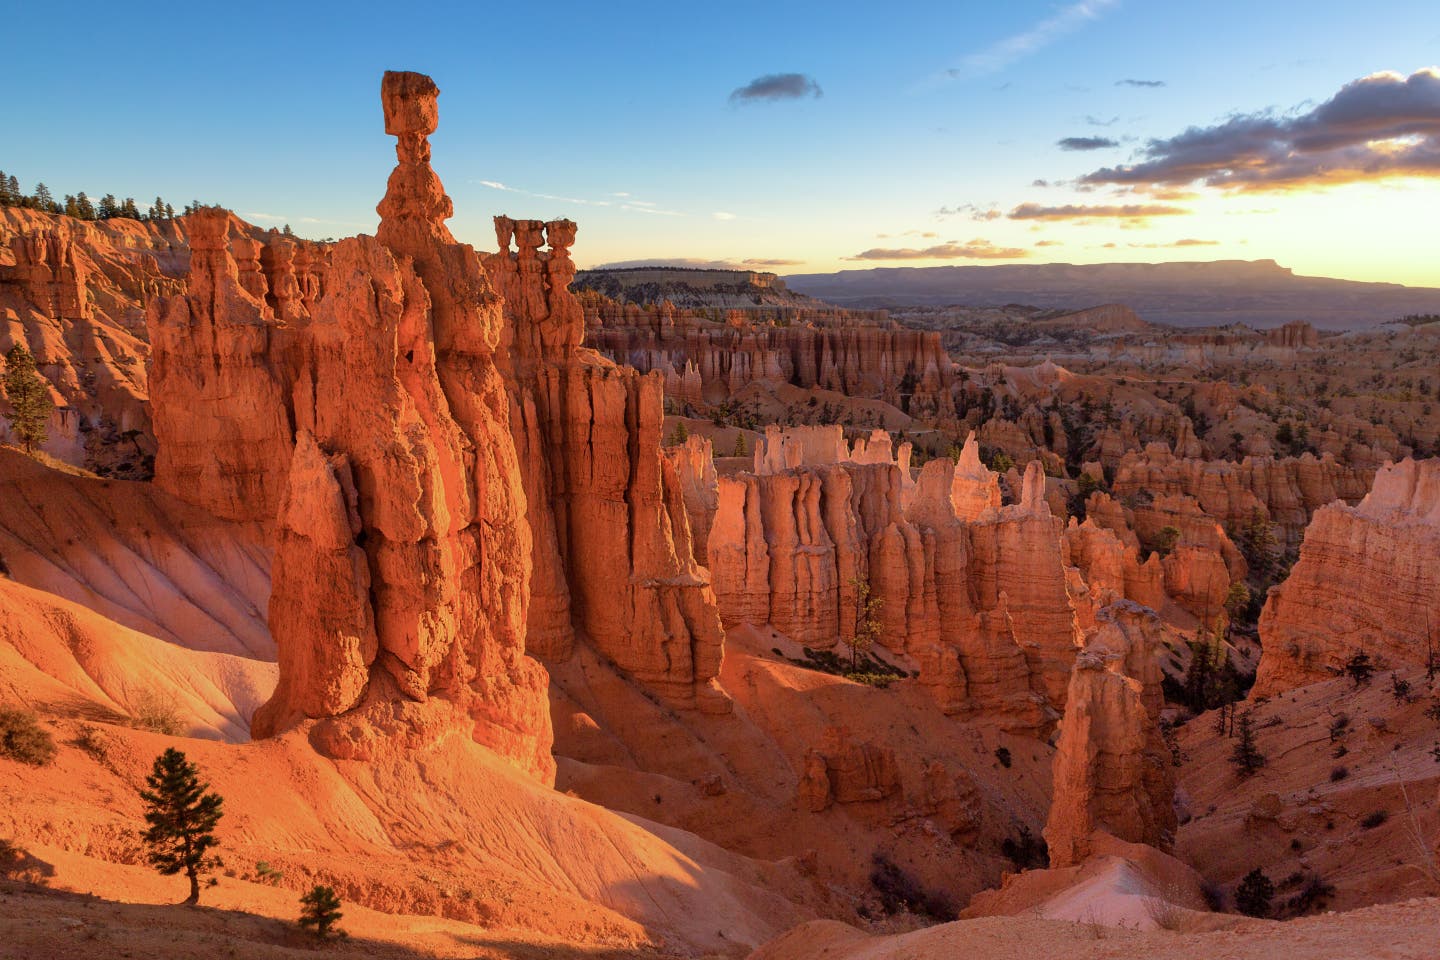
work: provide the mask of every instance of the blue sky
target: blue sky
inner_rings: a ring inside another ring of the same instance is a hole
[[[615,4],[200,4],[24,3],[7,12],[7,24],[28,43],[7,43],[9,94],[0,106],[0,168],[55,191],[219,202],[264,225],[286,223],[315,238],[371,231],[394,151],[381,126],[378,89],[385,68],[429,72],[443,90],[433,161],[456,204],[455,234],[485,249],[494,245],[490,216],[571,217],[582,227],[574,254],[582,265],[647,258],[784,261],[780,273],[905,264],[1272,258],[1303,273],[1440,285],[1440,166],[1334,184],[1276,183],[1268,172],[1246,187],[1077,181],[1086,175],[1148,160],[1178,163],[1176,137],[1188,128],[1217,128],[1236,113],[1296,121],[1268,145],[1284,154],[1313,123],[1308,114],[1363,77],[1393,70],[1366,104],[1413,93],[1428,111],[1429,81],[1400,82],[1440,62],[1440,6],[1432,2],[1163,2],[1156,0],[1061,2]],[[806,79],[798,97],[743,100],[731,94],[760,77],[794,73]],[[1439,125],[1400,130],[1373,150],[1440,149]],[[1115,141],[1091,150],[1062,150],[1065,137]],[[1011,216],[1025,204],[1043,216]]]

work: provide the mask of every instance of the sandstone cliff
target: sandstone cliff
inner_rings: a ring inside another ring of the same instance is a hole
[[[1338,499],[1356,503],[1369,489],[1371,471],[1341,463],[1328,453],[1320,458],[1307,454],[1294,458],[1248,457],[1239,462],[1178,456],[1157,445],[1149,445],[1144,451],[1125,454],[1117,463],[1112,493],[1118,498],[1141,496],[1184,495],[1194,498],[1204,512],[1231,530],[1241,528],[1257,514],[1280,527],[1287,545],[1297,546],[1315,510]]]
[[[755,452],[755,472],[717,478],[706,548],[721,614],[727,624],[768,624],[798,642],[825,650],[854,635],[857,618],[857,581],[866,581],[879,606],[880,646],[918,666],[921,679],[948,713],[983,715],[1013,729],[1041,730],[1064,707],[1065,681],[1081,635],[1062,547],[1062,526],[1044,499],[1044,476],[1036,463],[1027,471],[1018,503],[1002,507],[997,477],[979,463],[973,436],[956,462],[944,457],[927,463],[916,482],[909,481],[908,446],[893,455],[887,435],[846,445],[839,427],[772,430]],[[699,486],[693,455],[675,457],[686,478],[681,486]],[[692,497],[697,510],[711,499]]]
[[[30,210],[0,207],[0,355],[16,343],[24,344],[36,359],[39,372],[50,382],[54,404],[45,450],[60,458],[113,476],[148,478],[154,449],[147,409],[145,303],[156,296],[180,291],[188,253],[183,222],[143,223],[126,219],[92,223]],[[0,441],[8,438],[9,424],[0,419]]]
[[[1262,653],[1253,695],[1264,696],[1337,674],[1350,657],[1361,650],[1392,665],[1423,664],[1432,653],[1440,657],[1440,528],[1440,460],[1431,459],[1389,465],[1377,472],[1373,488],[1356,507],[1338,501],[1318,510],[1305,534],[1299,556],[1287,580],[1270,593],[1260,619]]]
[[[529,502],[528,517],[534,536],[533,605],[529,620],[530,650],[549,660],[568,658],[577,633],[615,664],[674,705],[724,712],[730,703],[716,681],[723,650],[723,632],[707,570],[696,560],[682,489],[674,465],[662,455],[663,380],[616,364],[581,345],[585,332],[581,304],[568,288],[576,270],[568,252],[577,231],[572,221],[541,222],[495,218],[500,251],[485,258],[486,269],[504,299],[505,325],[500,356],[509,396],[511,429]]]
[[[738,316],[719,324],[672,309],[649,314],[638,310],[624,313],[594,330],[595,347],[617,360],[664,376],[667,395],[693,402],[720,403],[738,394],[747,384],[758,382],[831,390],[853,397],[884,400],[912,416],[953,421],[956,408],[951,393],[955,382],[954,365],[940,343],[940,334],[850,319],[842,310],[836,316],[816,315],[810,322],[762,323]]]

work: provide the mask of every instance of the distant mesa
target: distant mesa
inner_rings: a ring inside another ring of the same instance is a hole
[[[1304,320],[1326,329],[1362,329],[1377,326],[1401,315],[1440,313],[1440,288],[1409,287],[1397,284],[1301,276],[1269,259],[1197,262],[1074,264],[1067,263],[916,267],[887,267],[785,276],[787,284],[793,291],[842,306],[872,308],[961,304],[980,307],[1023,303],[1046,308],[1072,308],[1078,303],[1123,303],[1152,322],[1188,327],[1238,323],[1265,329]]]

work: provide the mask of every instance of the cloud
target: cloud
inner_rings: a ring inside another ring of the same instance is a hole
[[[1062,241],[1052,240],[1041,240],[1036,242],[1035,247],[1043,247],[1062,246],[1064,245]]]
[[[1108,127],[1113,125],[1119,120],[1119,116],[1114,116],[1107,120],[1103,120],[1093,115],[1087,115],[1084,119],[1088,125],[1100,127]]]
[[[1112,138],[1098,137],[1068,137],[1057,141],[1057,146],[1064,150],[1073,151],[1088,151],[1118,147],[1120,143]]]
[[[1053,15],[1038,22],[1021,32],[1002,39],[983,49],[970,53],[961,59],[959,65],[944,72],[951,79],[982,76],[997,72],[1017,61],[1035,53],[1056,40],[1097,18],[1108,8],[1116,4],[1119,0],[1083,0],[1068,4]]]
[[[587,269],[598,270],[648,268],[675,268],[732,271],[746,272],[760,268],[802,265],[808,261],[777,258],[748,258],[740,261],[728,260],[709,260],[702,258],[647,258],[603,263]]]
[[[716,220],[721,221],[728,221],[736,219],[736,215],[732,213],[721,211],[716,211],[712,213],[712,217]]]
[[[269,223],[288,223],[312,225],[329,225],[355,227],[373,227],[373,221],[369,224],[360,222],[344,221],[306,216],[298,216],[280,215],[261,212],[241,212],[240,217],[252,223],[264,222]]]
[[[798,73],[783,73],[761,76],[734,90],[729,97],[732,103],[739,104],[822,97],[823,92],[817,82],[807,75]]]
[[[655,202],[632,199],[630,193],[613,193],[608,195],[619,200],[593,200],[563,196],[517,188],[498,181],[479,179],[473,182],[490,189],[550,201],[596,207],[608,207],[624,211],[666,216],[686,216],[683,212],[661,208]]]
[[[1169,242],[1143,243],[1132,242],[1127,244],[1128,247],[1140,249],[1183,248],[1216,246],[1220,245],[1220,241],[1190,238],[1183,238]]]
[[[738,262],[723,260],[708,260],[701,258],[644,258],[604,263],[588,269],[600,270],[613,269],[654,268],[675,268],[736,271],[745,271],[749,269]]]
[[[1149,188],[1182,186],[1195,183],[1230,191],[1274,191],[1403,177],[1440,178],[1440,68],[1430,67],[1405,76],[1394,72],[1375,73],[1346,84],[1328,100],[1306,111],[1279,117],[1270,112],[1236,115],[1210,127],[1192,127],[1171,138],[1149,140],[1138,163],[1102,168],[1081,178],[1084,183],[1129,185]]]
[[[1149,89],[1160,88],[1167,86],[1166,81],[1160,80],[1125,78],[1115,82],[1115,86],[1124,86],[1136,88],[1145,88]]]
[[[1179,215],[1190,213],[1185,208],[1162,204],[1087,205],[1081,204],[1046,205],[1029,202],[1014,207],[1006,216],[1012,220],[1094,220],[1098,219],[1143,220],[1153,217]]]
[[[851,260],[979,259],[1014,259],[1028,257],[1029,251],[1019,248],[997,246],[985,239],[975,239],[965,243],[950,242],[921,249],[907,248],[873,248],[844,259]]]
[[[942,206],[934,212],[937,217],[967,216],[974,221],[986,222],[998,219],[1004,214],[995,206],[983,207],[973,203],[964,203],[953,206]]]

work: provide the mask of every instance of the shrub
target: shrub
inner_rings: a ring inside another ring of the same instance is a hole
[[[1047,867],[1049,863],[1047,846],[1044,839],[1032,834],[1027,826],[1021,825],[1016,837],[1006,837],[1001,844],[1001,852],[1018,870],[1039,869]]]
[[[1371,657],[1362,649],[1350,657],[1346,662],[1342,671],[1352,680],[1353,686],[1357,688],[1370,682],[1375,670],[1375,665]]]
[[[34,766],[45,766],[52,762],[57,752],[53,738],[49,732],[39,726],[36,715],[28,711],[6,707],[0,709],[0,753],[11,759]]]
[[[1201,885],[1200,890],[1207,906],[1212,912],[1219,912],[1223,910],[1225,903],[1225,896],[1223,888],[1217,884],[1206,882]]]
[[[884,855],[876,852],[872,857],[872,869],[868,879],[878,893],[883,907],[887,913],[894,914],[904,910],[924,915],[941,922],[957,920],[958,914],[955,907],[944,894],[926,890],[915,878]]]
[[[1409,681],[1400,677],[1397,673],[1391,672],[1391,691],[1392,697],[1397,704],[1410,704],[1414,699],[1411,690],[1411,685]]]
[[[1300,891],[1286,902],[1285,909],[1290,915],[1299,916],[1323,908],[1328,900],[1335,892],[1334,886],[1327,883],[1316,874],[1301,878],[1302,885]]]
[[[279,883],[283,876],[283,872],[274,867],[267,861],[258,861],[255,867],[255,876],[257,881],[275,885]]]
[[[1349,775],[1349,769],[1344,765],[1335,767],[1331,770],[1329,778],[1331,782],[1338,782],[1346,779]]]
[[[35,857],[19,845],[8,839],[0,839],[0,878],[12,881],[37,885],[44,885],[54,874],[54,867]]]
[[[300,926],[307,928],[313,927],[316,936],[323,939],[329,936],[333,927],[343,916],[340,909],[341,903],[333,888],[323,885],[317,885],[300,898],[301,910],[299,921]]]
[[[1360,826],[1365,830],[1369,830],[1381,826],[1388,821],[1388,812],[1382,809],[1374,811],[1363,818],[1360,822]]]
[[[184,732],[175,696],[148,689],[132,697],[132,708],[130,723],[134,727],[165,735],[176,736]]]
[[[75,738],[72,743],[96,759],[103,761],[108,757],[109,744],[107,739],[99,728],[91,724],[81,724]]]
[[[1260,867],[1256,867],[1245,875],[1235,893],[1236,908],[1245,915],[1255,917],[1268,917],[1271,912],[1271,903],[1275,890],[1274,885]]]
[[[994,752],[995,757],[1002,767],[1009,769],[1013,762],[1011,753],[1008,748],[1004,746],[999,746]]]
[[[1163,891],[1144,896],[1143,905],[1146,913],[1157,928],[1173,932],[1181,930],[1185,924],[1185,910],[1174,901],[1184,897],[1183,892],[1178,887],[1170,886]]]

